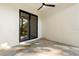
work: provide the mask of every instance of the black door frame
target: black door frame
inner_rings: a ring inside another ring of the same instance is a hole
[[[30,21],[31,15],[36,16],[36,25],[37,23],[36,28],[36,37],[34,38],[38,38],[38,16],[34,14],[27,12],[21,9],[19,9],[19,42],[24,42],[22,41],[21,40],[20,35],[21,37],[20,32],[20,24],[21,12],[23,12],[29,15],[29,41],[30,39]],[[27,40],[26,39],[26,41],[27,41]]]

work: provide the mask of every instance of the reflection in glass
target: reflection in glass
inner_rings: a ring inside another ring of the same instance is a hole
[[[35,20],[37,20],[36,16],[31,15],[30,26],[30,31],[31,35],[30,33],[30,38],[33,39],[37,37],[37,33],[36,35],[37,29],[37,21]]]
[[[20,32],[21,40],[24,41],[30,38],[29,37],[28,35],[30,34],[28,34],[29,30],[28,25],[28,15],[26,13],[26,15],[22,13],[22,16],[20,20]]]
[[[21,25],[20,24],[21,28],[21,40],[26,40],[24,39],[28,38],[28,20],[26,19],[21,19],[22,23],[20,21]]]

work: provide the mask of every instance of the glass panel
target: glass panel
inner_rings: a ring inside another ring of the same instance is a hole
[[[31,14],[30,26],[30,38],[33,39],[37,37],[37,17],[32,15]]]
[[[29,18],[29,15],[25,13],[23,13],[21,12],[20,25],[20,37],[21,41],[25,41],[29,39],[29,20],[28,22]]]

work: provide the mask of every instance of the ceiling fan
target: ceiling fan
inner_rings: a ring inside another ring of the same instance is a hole
[[[43,6],[54,7],[56,6],[54,5],[42,3],[41,7],[36,10],[40,10]]]

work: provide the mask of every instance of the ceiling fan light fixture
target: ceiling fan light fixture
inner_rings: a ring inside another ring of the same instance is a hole
[[[45,7],[47,6],[42,6]]]

